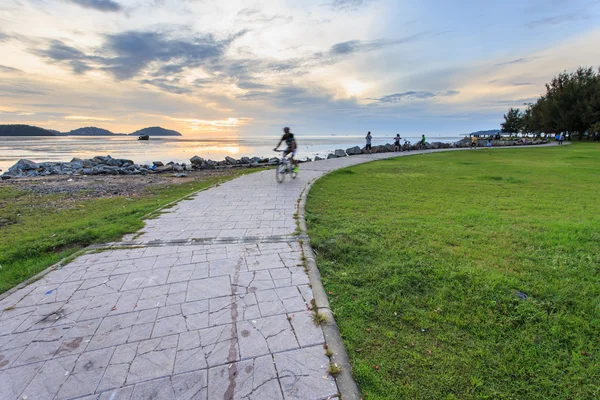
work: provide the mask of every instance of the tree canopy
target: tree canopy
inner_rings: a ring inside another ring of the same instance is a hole
[[[572,73],[564,72],[553,78],[546,86],[546,93],[538,98],[536,102],[528,106],[526,110],[522,112],[518,109],[511,108],[504,116],[504,121],[501,125],[504,132],[543,133],[569,132],[580,135],[588,130],[592,135],[600,122],[600,68],[597,72],[592,67],[586,68],[581,67]]]

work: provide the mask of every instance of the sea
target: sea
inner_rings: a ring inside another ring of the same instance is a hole
[[[281,136],[218,138],[177,137],[152,137],[147,141],[138,141],[136,137],[128,136],[68,136],[46,137],[0,137],[0,170],[5,171],[22,158],[37,162],[69,161],[73,158],[91,158],[98,155],[132,160],[138,164],[148,164],[154,161],[186,163],[195,155],[216,161],[223,160],[226,155],[237,159],[246,156],[272,157],[277,155],[273,150]],[[364,136],[352,136],[331,135],[327,136],[297,136],[299,158],[325,156],[336,149],[346,149],[357,145],[363,147],[365,143]],[[452,142],[460,140],[460,136],[432,137],[427,137],[427,141]],[[375,137],[371,140],[374,146],[393,142],[392,137]],[[416,143],[421,137],[405,137],[412,143]]]

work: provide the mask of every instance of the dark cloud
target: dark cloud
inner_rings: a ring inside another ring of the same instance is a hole
[[[161,89],[166,92],[177,94],[185,94],[193,92],[184,86],[180,86],[179,80],[157,79],[151,79],[149,80],[141,80],[140,83],[151,85]]]
[[[497,64],[494,65],[496,66],[501,66],[515,64],[527,62],[531,60],[530,58],[520,58],[518,59],[512,60],[510,61]]]
[[[585,18],[585,16],[577,13],[567,13],[530,21],[525,26],[529,28],[533,28],[540,27],[558,25],[567,22],[571,22],[576,20]]]
[[[4,42],[7,41],[12,38],[11,36],[1,31],[0,32],[0,42]]]
[[[267,89],[271,88],[271,86],[259,83],[252,81],[241,81],[237,83],[237,87],[241,89]]]
[[[80,74],[90,70],[102,70],[110,73],[118,80],[124,80],[131,79],[145,72],[158,76],[180,73],[186,68],[194,68],[221,58],[233,40],[243,34],[242,32],[222,40],[216,38],[212,35],[205,35],[182,39],[172,38],[165,34],[156,32],[145,32],[129,31],[116,34],[105,35],[105,41],[101,47],[88,53],[68,45],[58,40],[52,40],[48,48],[32,50],[34,53],[55,63],[64,65],[72,69],[73,73]]]
[[[88,8],[103,12],[118,12],[123,10],[123,8],[120,4],[115,1],[111,0],[67,0],[78,5],[85,8]]]
[[[368,99],[369,100],[376,100],[380,103],[385,104],[389,104],[400,103],[405,101],[416,100],[422,100],[429,99],[437,97],[445,97],[458,95],[461,92],[454,90],[448,90],[450,91],[440,92],[435,93],[428,91],[410,91],[388,95],[381,97],[382,98]]]
[[[532,85],[532,83],[526,82],[516,82],[518,83],[513,83],[512,86],[525,86]]]
[[[391,46],[412,42],[426,37],[431,35],[429,32],[424,32],[397,39],[382,39],[371,41],[365,41],[353,40],[334,44],[330,49],[329,54],[334,55],[332,56],[346,55],[358,52],[364,52],[376,50]]]
[[[19,73],[23,72],[22,70],[8,66],[0,65],[0,73]]]

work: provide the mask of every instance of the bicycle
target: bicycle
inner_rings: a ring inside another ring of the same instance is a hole
[[[284,156],[285,151],[281,150],[276,150],[282,153],[282,157],[280,158],[276,168],[276,179],[278,183],[283,183],[286,174],[290,174],[291,178],[294,179],[297,177],[297,174],[294,170],[294,166],[291,161],[289,157]]]

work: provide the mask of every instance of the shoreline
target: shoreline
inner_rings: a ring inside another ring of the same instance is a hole
[[[229,156],[225,156],[224,160],[217,161],[200,157],[196,155],[190,158],[189,163],[185,162],[180,163],[170,162],[154,161],[150,164],[138,164],[129,159],[115,158],[109,155],[83,159],[75,157],[71,161],[43,162],[38,163],[27,159],[21,159],[0,176],[1,180],[42,177],[54,175],[142,175],[162,173],[173,173],[175,177],[185,177],[190,172],[196,170],[208,170],[232,168],[255,168],[267,166],[275,166],[279,162],[277,157],[242,157],[238,159]],[[430,150],[471,147],[470,138],[465,138],[459,141],[451,143],[440,142],[405,144],[401,146],[400,151]],[[354,146],[346,149],[337,149],[323,157],[317,155],[313,158],[307,157],[298,158],[300,163],[315,161],[334,158],[366,154],[365,147]],[[539,145],[549,143],[548,139],[536,139],[524,142],[522,139],[492,141],[492,147],[506,147],[526,145]],[[394,152],[394,146],[388,143],[372,146],[371,153],[383,153]],[[486,140],[478,139],[478,147],[486,147]]]

